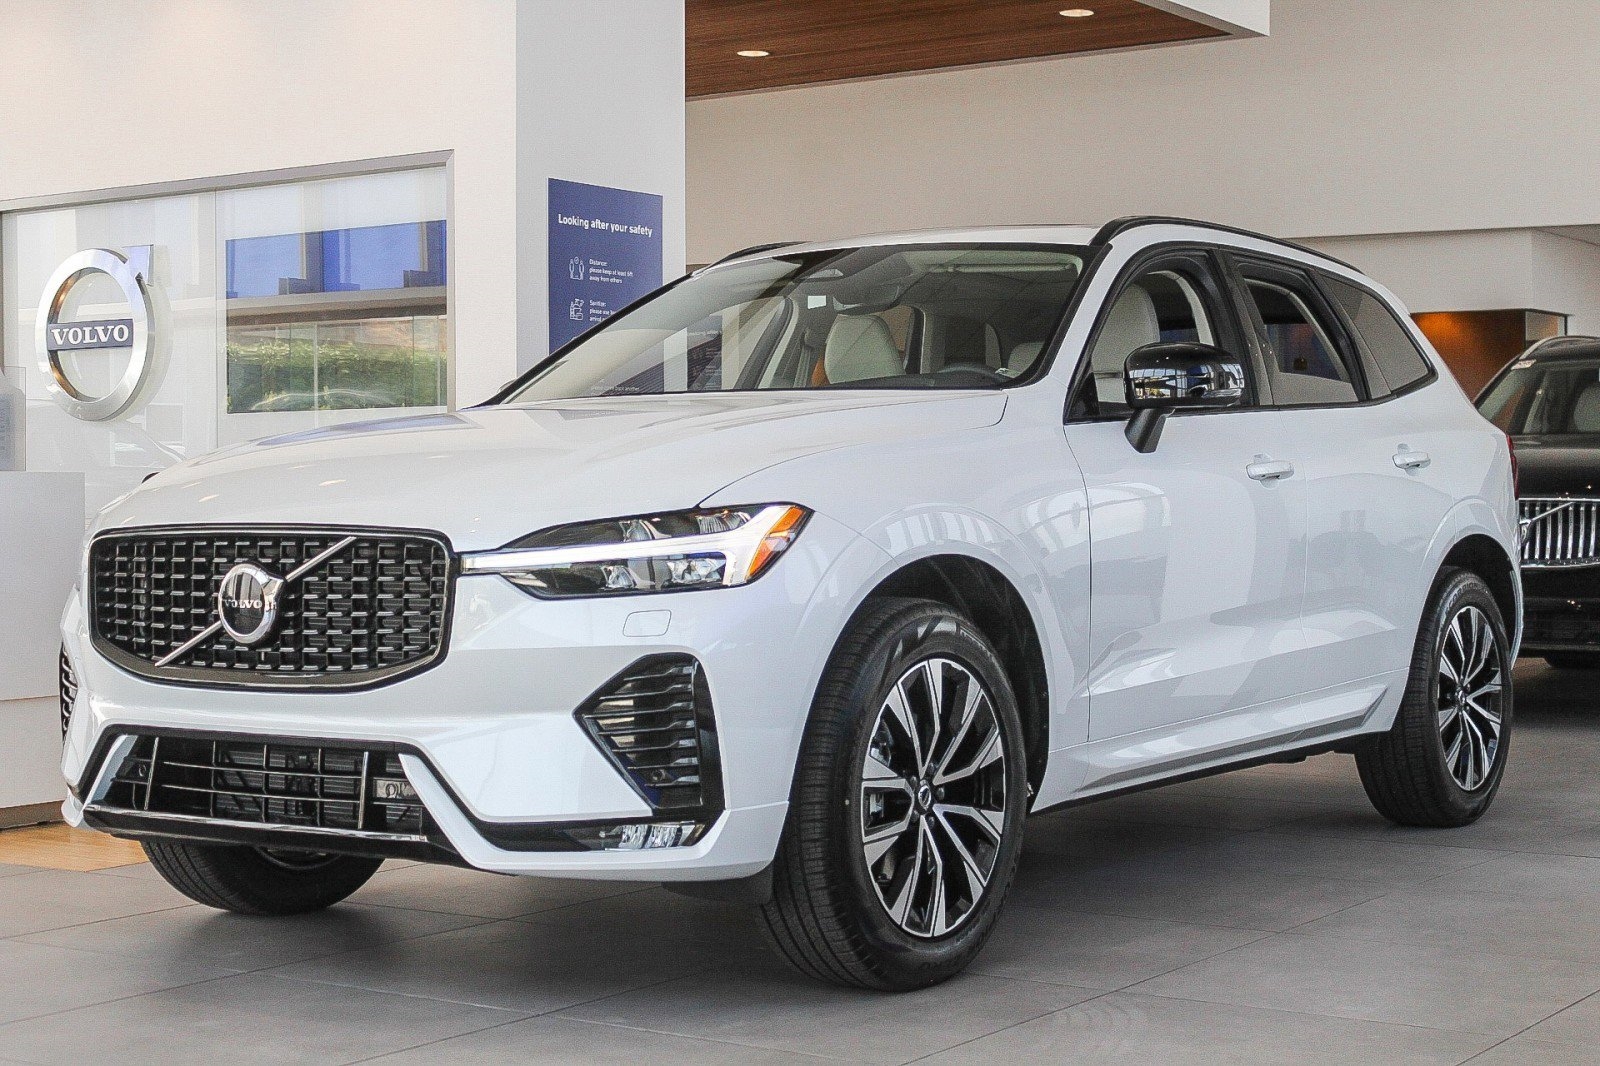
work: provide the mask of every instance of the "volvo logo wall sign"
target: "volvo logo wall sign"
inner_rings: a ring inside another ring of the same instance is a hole
[[[36,340],[47,387],[72,416],[91,422],[113,419],[132,406],[153,370],[151,327],[154,315],[146,280],[121,253],[107,249],[91,249],[70,255],[49,279],[36,318]],[[85,321],[61,321],[62,310],[73,287],[93,272],[107,275],[118,285],[131,317]],[[87,349],[127,349],[129,356],[127,367],[115,385],[103,395],[91,394],[73,381],[64,367],[60,353]]]
[[[254,564],[242,563],[231,568],[224,577],[217,595],[217,613],[223,629],[238,643],[248,647],[258,643],[271,633],[278,619],[280,598],[285,581]]]

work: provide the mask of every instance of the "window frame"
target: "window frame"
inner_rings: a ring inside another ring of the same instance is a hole
[[[1245,369],[1247,394],[1245,403],[1231,407],[1181,409],[1170,413],[1175,416],[1234,414],[1269,407],[1264,372],[1256,346],[1248,339],[1234,290],[1223,257],[1225,246],[1184,240],[1150,246],[1134,256],[1118,273],[1095,313],[1095,321],[1087,337],[1067,387],[1064,403],[1064,424],[1127,422],[1129,414],[1105,414],[1098,412],[1098,396],[1093,391],[1092,355],[1112,308],[1130,283],[1147,274],[1163,269],[1164,265],[1200,267],[1202,278],[1200,297],[1211,302],[1218,347],[1237,356]],[[1078,399],[1086,391],[1095,398],[1093,408]]]
[[[1381,402],[1404,396],[1433,384],[1440,377],[1435,361],[1417,340],[1415,323],[1369,285],[1349,277],[1318,269],[1313,272],[1316,280],[1326,294],[1329,303],[1344,322],[1346,330],[1360,350],[1364,367],[1370,376],[1374,374],[1384,387],[1383,396],[1373,395],[1370,402]],[[1340,300],[1327,288],[1330,281],[1345,285],[1377,301],[1400,328],[1402,334],[1421,360],[1426,372],[1423,376],[1398,389],[1389,383],[1379,361],[1354,321],[1344,308]]]
[[[1231,248],[1222,255],[1234,291],[1238,314],[1250,325],[1246,331],[1266,386],[1267,400],[1264,405],[1283,410],[1303,410],[1363,406],[1389,399],[1394,394],[1374,395],[1368,379],[1364,353],[1346,319],[1319,282],[1317,268],[1309,264],[1245,249]],[[1266,373],[1267,362],[1276,356],[1268,341],[1258,307],[1249,291],[1250,271],[1266,275],[1253,278],[1263,283],[1291,288],[1310,298],[1312,314],[1321,314],[1324,328],[1336,349],[1332,354],[1342,361],[1355,395],[1351,400],[1302,403],[1284,402],[1272,395],[1271,375]]]

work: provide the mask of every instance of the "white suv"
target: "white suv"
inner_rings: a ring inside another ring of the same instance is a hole
[[[68,821],[142,840],[157,870],[193,899],[239,912],[282,914],[329,906],[356,890],[389,855],[505,873],[646,881],[760,904],[777,950],[816,978],[891,990],[931,984],[961,970],[987,938],[1014,873],[1028,813],[1253,762],[1352,752],[1376,808],[1403,825],[1462,826],[1489,806],[1506,760],[1519,599],[1513,460],[1505,437],[1476,413],[1390,295],[1344,263],[1268,238],[1184,220],[1135,218],[1103,226],[948,231],[750,250],[673,283],[554,354],[483,407],[326,429],[252,443],[170,469],[104,512],[89,532],[81,589],[66,608],[61,669]]]

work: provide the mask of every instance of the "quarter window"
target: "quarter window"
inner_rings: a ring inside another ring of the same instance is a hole
[[[1430,364],[1405,327],[1386,303],[1374,294],[1339,278],[1324,275],[1323,280],[1332,297],[1342,308],[1360,337],[1378,371],[1390,390],[1398,392],[1429,377],[1432,372]]]

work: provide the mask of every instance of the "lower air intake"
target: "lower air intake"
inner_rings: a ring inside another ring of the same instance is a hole
[[[202,739],[141,735],[118,767],[101,805],[107,808],[152,814],[189,816],[224,822],[423,837],[432,829],[428,816],[406,778],[397,753],[301,742]]]
[[[640,795],[662,816],[693,816],[697,821],[710,822],[722,810],[723,800],[715,721],[703,668],[692,655],[666,654],[644,657],[602,687],[578,709],[577,718],[604,753],[617,765]]]

